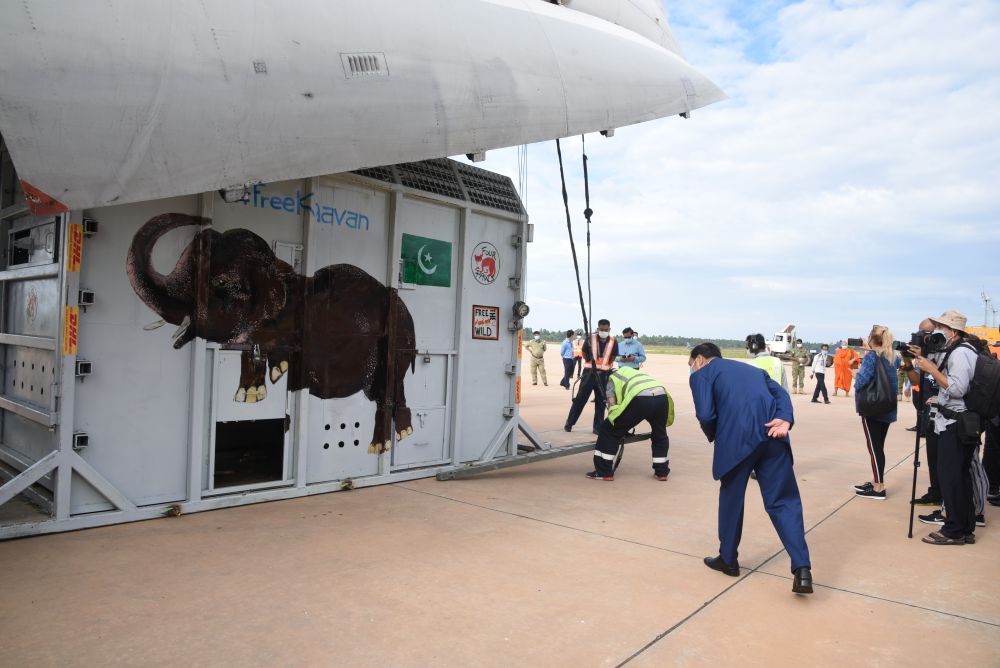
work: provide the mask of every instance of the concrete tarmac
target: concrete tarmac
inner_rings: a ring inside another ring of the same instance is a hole
[[[592,456],[581,454],[456,481],[427,480],[0,543],[0,666],[815,666],[1000,666],[1000,510],[988,506],[974,546],[934,547],[918,540],[935,527],[916,523],[913,540],[906,537],[913,451],[913,408],[905,403],[887,439],[887,501],[855,498],[851,485],[872,479],[869,459],[852,398],[836,397],[831,405],[809,403],[810,395],[793,395],[797,422],[792,433],[796,472],[803,498],[816,590],[812,596],[793,596],[788,561],[752,481],[748,490],[739,579],[706,569],[701,558],[717,554],[717,483],[711,479],[711,450],[694,419],[685,357],[652,355],[644,370],[663,380],[677,403],[677,422],[669,429],[672,474],[666,483],[653,479],[648,442],[629,445],[614,483],[587,480]],[[571,394],[558,386],[562,364],[550,349],[548,387],[531,385],[525,365],[522,415],[554,444],[593,440],[589,407],[572,433],[562,431]],[[917,493],[927,487],[925,466]]]

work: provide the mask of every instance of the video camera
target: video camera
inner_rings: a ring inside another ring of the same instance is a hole
[[[947,342],[947,340],[943,334],[934,332],[927,330],[922,330],[911,334],[910,342],[896,341],[893,345],[893,349],[899,351],[904,357],[911,358],[915,356],[909,352],[909,346],[915,346],[920,348],[920,354],[925,357],[929,354],[943,350]]]

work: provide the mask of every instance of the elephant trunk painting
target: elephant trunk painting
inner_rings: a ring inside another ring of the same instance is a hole
[[[274,384],[287,374],[289,392],[304,389],[320,399],[349,397],[359,391],[376,404],[375,426],[368,452],[379,454],[389,449],[394,419],[397,441],[412,434],[411,416],[405,400],[403,381],[407,370],[415,370],[415,337],[412,317],[395,290],[387,287],[354,265],[336,264],[321,268],[310,278],[297,274],[291,266],[277,257],[264,239],[244,228],[218,232],[209,227],[208,219],[171,212],[152,218],[134,235],[125,268],[136,295],[165,321],[178,326],[173,347],[181,348],[196,337],[242,349],[241,386],[236,389],[234,401],[252,403],[263,400],[267,396],[266,378]],[[200,227],[168,275],[159,274],[152,265],[152,250],[159,239],[169,231],[186,226]]]

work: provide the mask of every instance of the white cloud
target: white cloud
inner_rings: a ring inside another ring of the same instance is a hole
[[[686,0],[668,3],[674,30],[692,63],[719,83],[732,99],[694,113],[691,120],[669,119],[618,130],[615,138],[588,137],[594,222],[594,315],[650,332],[740,336],[751,330],[771,331],[790,320],[813,325],[806,338],[839,338],[877,321],[908,331],[926,313],[957,307],[981,324],[980,290],[1000,292],[997,252],[1000,248],[1000,57],[1000,4],[986,0],[957,2],[882,0],[877,2],[810,0],[787,6],[771,1],[748,10],[740,2]],[[536,305],[531,323],[556,329],[580,322],[552,143],[529,147],[528,202],[537,240],[529,249],[528,301]],[[563,141],[578,248],[583,253],[583,204],[579,138]],[[513,150],[492,153],[485,166],[517,178]]]

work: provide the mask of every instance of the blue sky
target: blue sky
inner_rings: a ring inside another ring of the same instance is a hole
[[[593,243],[594,317],[608,317],[616,330],[628,324],[645,333],[740,338],[751,331],[774,332],[793,322],[807,340],[832,340],[864,334],[873,323],[885,324],[904,336],[926,315],[954,308],[968,314],[972,325],[983,325],[982,290],[1000,300],[1000,3],[990,0],[777,1],[669,0],[665,3],[673,30],[690,62],[726,90],[731,99],[695,112],[690,120],[671,118],[618,130],[614,138],[587,137],[594,214]],[[581,326],[559,188],[554,141],[528,147],[526,198],[536,237],[529,249],[527,288],[531,325],[555,329]],[[583,242],[583,194],[579,138],[563,141],[577,242]],[[492,151],[483,166],[517,178],[516,151]]]

